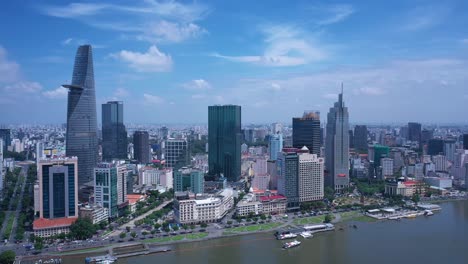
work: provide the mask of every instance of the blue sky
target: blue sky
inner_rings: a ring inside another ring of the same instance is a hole
[[[81,2],[26,0],[4,2],[0,11],[0,123],[64,123],[66,119],[66,90],[59,87],[71,79],[74,56],[78,44],[93,44],[98,116],[100,120],[100,104],[110,100],[123,100],[125,105],[125,121],[137,123],[198,123],[207,121],[207,106],[215,104],[238,104],[242,106],[243,123],[290,122],[292,116],[301,116],[304,110],[320,110],[323,118],[336,99],[342,81],[352,123],[378,123],[418,121],[428,123],[466,123],[468,100],[468,1],[458,1],[257,1],[87,1]]]

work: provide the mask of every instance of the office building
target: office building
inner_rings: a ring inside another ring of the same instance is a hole
[[[420,145],[421,148],[421,125],[420,123],[410,122],[408,124],[408,140],[414,142],[418,142]]]
[[[66,148],[66,157],[76,156],[78,159],[78,183],[80,190],[85,186],[91,186],[93,179],[93,171],[98,159],[98,146],[97,131],[96,108],[92,47],[89,45],[83,45],[78,47],[75,60],[72,79],[72,83],[62,86],[68,88],[67,119]],[[80,191],[80,199],[84,201],[87,199],[85,192]]]
[[[253,170],[255,175],[265,175],[267,172],[267,160],[263,158],[257,158],[253,164],[252,167]]]
[[[118,177],[117,168],[116,164],[112,163],[104,163],[99,163],[95,169],[94,178],[94,200],[95,204],[103,207],[108,209],[108,213],[110,218],[118,217]]]
[[[368,135],[367,126],[365,125],[356,125],[354,128],[354,146],[357,151],[362,152],[367,152],[368,146]]]
[[[165,166],[169,168],[174,168],[174,170],[189,165],[190,159],[188,143],[186,139],[176,139],[170,138],[165,141],[164,152]]]
[[[44,143],[40,141],[39,140],[36,144],[36,164],[42,159],[44,158]]]
[[[427,154],[432,156],[441,154],[444,150],[444,142],[443,140],[438,138],[433,138],[435,139],[431,139],[428,141]]]
[[[149,139],[149,135],[147,131],[135,131],[133,136],[134,154],[134,159],[138,161],[139,163],[144,164],[148,164],[150,161],[150,152]]]
[[[301,118],[293,118],[292,123],[293,127],[292,136],[292,143],[294,148],[300,149],[305,146],[307,147],[312,154],[320,155],[320,149],[321,145],[320,138],[320,113],[318,112],[308,111],[310,112],[305,112]]]
[[[446,156],[442,155],[436,155],[432,157],[432,162],[434,163],[435,167],[435,171],[440,172],[447,172],[448,170],[448,162]]]
[[[88,218],[94,224],[98,224],[102,222],[108,222],[109,216],[109,209],[101,206],[92,206],[88,205],[79,208],[79,217],[82,218]]]
[[[343,100],[343,93],[339,94],[339,99],[329,111],[327,116],[326,137],[325,151],[326,155],[325,158],[327,174],[327,185],[335,189],[335,191],[339,191],[349,186],[349,116],[347,107],[345,107]]]
[[[299,198],[299,202],[308,202],[313,201],[322,200],[324,196],[324,158],[319,158],[316,154],[302,153],[298,155],[299,161],[298,176]]]
[[[288,208],[292,208],[299,209],[299,182],[298,173],[299,161],[298,156],[297,149],[289,148],[285,148],[279,155],[277,162],[278,176],[277,184],[278,186],[278,194],[285,196],[287,198]]]
[[[282,134],[283,125],[280,123],[272,123],[271,126],[271,134]]]
[[[241,107],[234,105],[224,105],[222,106],[209,106],[208,111],[208,132],[209,166],[209,174],[219,176],[222,174],[227,180],[233,182],[237,181],[241,174],[241,140],[242,136],[241,131]]]
[[[381,167],[381,159],[387,157],[389,157],[389,147],[381,145],[373,145],[369,147],[369,160],[373,162],[374,162],[375,167],[378,168],[380,165]]]
[[[255,175],[252,181],[252,183],[251,187],[255,190],[268,190],[270,185],[270,175],[268,174],[263,174],[259,175]]]
[[[390,158],[382,158],[381,157],[380,162],[382,169],[382,175],[384,179],[388,177],[392,177],[393,175],[394,164],[394,160]]]
[[[455,160],[456,142],[454,139],[446,139],[444,142],[444,147],[443,152],[447,159],[448,160],[452,162]]]
[[[3,152],[6,152],[8,150],[8,146],[10,146],[11,142],[11,130],[9,129],[1,128],[0,131],[0,141],[3,141]]]
[[[118,178],[117,187],[117,203],[119,206],[124,204],[128,201],[127,197],[128,191],[128,178],[131,177],[131,171],[127,168],[127,164],[123,163],[119,164],[117,162],[117,180]]]
[[[429,140],[433,138],[433,132],[435,131],[427,129],[423,129],[421,132],[421,140],[422,144],[426,144],[430,141]]]
[[[2,140],[0,138],[0,197],[1,197],[4,186],[4,182],[3,165],[3,144],[4,144]]]
[[[193,193],[186,193],[180,196],[174,201],[174,214],[176,222],[180,224],[192,224],[216,222],[222,219],[234,205],[234,193],[233,189],[223,189],[223,190],[214,195],[195,196]]]
[[[174,172],[174,192],[184,192],[188,191],[197,194],[204,193],[204,173],[200,170],[188,167],[184,167]]]
[[[278,157],[278,153],[281,152],[281,151],[283,147],[283,138],[282,134],[275,134],[271,136],[269,142],[269,159],[272,160],[276,160]]]
[[[173,188],[173,173],[172,169],[168,168],[162,170],[151,167],[144,167],[140,172],[140,184],[147,186],[151,186],[160,187],[167,189],[169,189]]]
[[[38,166],[38,172],[37,176],[39,182],[38,193],[39,207],[39,218],[33,222],[33,231],[35,236],[42,237],[47,237],[63,233],[68,233],[70,225],[77,219],[78,215],[78,161],[76,157],[52,159],[44,159],[39,161]]]
[[[468,134],[463,134],[463,149],[468,150]]]
[[[127,159],[127,132],[125,126],[123,122],[123,103],[118,101],[110,101],[102,105],[102,159],[105,161],[111,161],[114,159]]]

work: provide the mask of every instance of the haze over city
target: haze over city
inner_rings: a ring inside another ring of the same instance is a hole
[[[243,123],[290,122],[292,116],[301,116],[304,110],[319,110],[324,118],[344,83],[345,101],[350,110],[350,123],[405,123],[412,120],[427,123],[465,123],[460,114],[468,110],[467,73],[468,34],[465,29],[468,19],[464,11],[468,8],[466,1],[393,1],[388,3],[371,1],[339,2],[297,1],[293,4],[283,1],[222,3],[218,1],[117,1],[76,3],[68,1],[24,1],[20,5],[15,2],[4,2],[0,11],[0,116],[0,123],[66,123],[67,90],[60,86],[69,82],[73,67],[73,58],[77,45],[92,44],[94,49],[94,67],[96,82],[96,100],[98,105],[110,100],[125,101],[125,121],[129,123],[207,123],[207,105],[220,104],[242,105]]]

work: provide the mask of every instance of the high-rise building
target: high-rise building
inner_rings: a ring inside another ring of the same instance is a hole
[[[317,110],[316,112],[312,111],[306,111],[301,118],[293,118],[292,122],[293,126],[292,139],[292,143],[294,148],[301,148],[305,146],[309,149],[312,154],[320,155],[320,149],[321,145],[320,140],[320,114]]]
[[[123,103],[119,101],[110,101],[102,105],[102,159],[106,161],[111,161],[114,159],[127,159],[127,132],[125,126],[123,122]]]
[[[134,159],[138,161],[138,162],[142,164],[146,164],[150,162],[150,158],[149,151],[150,153],[149,144],[149,135],[147,131],[135,131],[133,136],[134,152]]]
[[[394,160],[390,158],[381,158],[380,161],[380,163],[382,167],[382,174],[383,178],[390,177],[394,176],[393,175],[394,164]]]
[[[349,119],[348,110],[343,101],[343,93],[339,94],[339,99],[329,111],[327,118],[326,135],[326,141],[325,150],[326,156],[325,160],[326,164],[326,169],[328,172],[327,181],[327,185],[335,189],[335,191],[339,191],[349,186]]]
[[[285,196],[288,201],[288,209],[298,209],[301,202],[315,201],[323,199],[324,193],[324,162],[323,158],[319,158],[316,154],[310,154],[308,149],[304,146],[302,149],[290,148],[286,148],[280,153],[277,161],[278,177],[278,193]]]
[[[108,209],[109,217],[113,218],[118,216],[118,171],[116,165],[113,163],[99,163],[94,170],[94,195],[95,203],[100,206]]]
[[[278,153],[281,152],[281,151],[283,147],[283,139],[282,134],[275,134],[271,136],[269,142],[269,154],[270,160],[276,160],[278,157]]]
[[[354,146],[357,151],[361,151],[366,152],[368,148],[368,135],[367,126],[365,125],[356,125],[354,128]]]
[[[164,152],[165,166],[170,168],[174,168],[176,170],[179,168],[189,165],[190,159],[188,143],[186,139],[176,139],[170,138],[165,141]]]
[[[201,170],[185,167],[184,167],[174,172],[174,192],[183,192],[188,191],[192,192],[196,194],[200,193],[204,193],[204,174]]]
[[[464,134],[463,137],[463,149],[468,150],[468,134]]]
[[[0,129],[0,141],[4,140],[3,141],[3,150],[5,153],[8,149],[8,147],[11,143],[11,130],[9,129],[2,129],[4,128]]]
[[[78,165],[78,159],[75,157],[68,157],[70,158],[50,159],[43,159],[39,161],[38,168],[39,194],[39,206],[40,218],[50,219],[61,218],[69,218],[78,217]]]
[[[448,160],[452,162],[455,160],[456,142],[454,139],[446,139],[444,142],[444,148],[443,152],[447,159]]]
[[[408,140],[414,142],[418,142],[421,146],[421,124],[419,123],[409,122],[408,125]]]
[[[40,162],[38,161],[44,158],[44,143],[40,141],[39,140],[36,144],[36,163]]]
[[[125,203],[128,201],[127,196],[127,192],[128,188],[127,184],[128,182],[128,178],[130,175],[130,170],[128,170],[127,165],[128,164],[123,163],[117,165],[117,177],[118,181],[117,184],[117,204],[120,205]]]
[[[433,138],[435,139],[430,139],[428,142],[427,154],[432,156],[441,154],[444,150],[444,142],[442,139],[438,138]]]
[[[369,150],[369,160],[374,162],[375,168],[378,168],[380,165],[381,167],[381,159],[384,158],[389,157],[389,154],[390,150],[388,146],[385,146],[376,144],[376,145],[371,146]]]
[[[208,111],[208,132],[209,166],[209,174],[214,175],[219,175],[223,174],[228,181],[237,181],[241,174],[241,140],[242,136],[241,131],[241,107],[234,105],[226,105],[218,106],[209,106]]]
[[[68,95],[67,118],[66,149],[66,156],[76,156],[78,159],[78,184],[80,189],[84,186],[92,184],[93,178],[93,171],[98,159],[98,150],[97,127],[95,90],[93,64],[92,47],[89,45],[83,45],[78,47],[75,60],[72,79],[72,83],[62,86],[69,89]],[[87,199],[80,194],[80,199],[85,200]]]
[[[0,195],[2,194],[4,182],[3,171],[3,144],[4,144],[2,140],[0,138]]]
[[[445,172],[446,172],[448,167],[448,164],[446,156],[442,155],[436,155],[432,157],[432,160],[435,165],[435,171],[440,172],[438,171]]]
[[[354,134],[353,130],[350,129],[349,132],[349,146],[350,148],[354,148]]]
[[[281,123],[272,123],[271,126],[271,133],[274,134],[281,134],[282,132],[283,127]]]
[[[433,132],[435,131],[427,129],[423,129],[421,133],[421,140],[422,144],[426,144],[430,141],[429,140],[433,138]]]

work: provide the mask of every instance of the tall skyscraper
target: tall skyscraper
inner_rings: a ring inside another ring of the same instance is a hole
[[[421,140],[422,144],[427,144],[429,140],[433,138],[433,132],[435,131],[427,129],[423,129],[421,132]]]
[[[271,136],[269,142],[269,156],[270,156],[269,160],[277,160],[278,156],[278,153],[281,152],[281,151],[283,147],[283,139],[282,134],[275,134]]]
[[[356,150],[366,152],[368,148],[368,143],[367,138],[368,140],[368,135],[367,126],[365,125],[356,125],[354,128],[354,145]]]
[[[165,141],[164,151],[165,165],[167,167],[173,168],[176,170],[184,166],[189,165],[190,159],[189,152],[188,143],[186,139],[176,139],[170,138]]]
[[[456,142],[456,140],[454,139],[446,139],[444,142],[444,148],[443,152],[447,159],[448,160],[452,162],[455,160]]]
[[[138,161],[139,163],[146,164],[150,162],[149,151],[149,135],[147,131],[135,131],[133,136],[134,152],[134,159]]]
[[[354,148],[354,134],[353,130],[350,129],[349,132],[349,146],[350,148]]]
[[[123,122],[123,103],[118,101],[111,101],[104,104],[102,104],[102,156],[103,160],[107,161],[111,161],[113,159],[127,159],[127,132],[125,126]]]
[[[36,162],[38,163],[44,156],[44,143],[40,141],[36,143]]]
[[[308,149],[304,146],[302,149],[292,148],[284,148],[282,152],[280,152],[277,162],[278,176],[278,193],[285,196],[288,201],[288,209],[298,209],[301,202],[309,202],[323,199],[324,193],[324,159],[319,157],[315,154],[310,154]]]
[[[438,138],[436,138],[428,140],[428,143],[427,154],[432,156],[441,154],[444,150],[444,142],[442,139]]]
[[[339,93],[339,99],[329,111],[327,118],[326,135],[326,143],[325,148],[326,156],[325,160],[326,164],[326,169],[328,172],[327,181],[327,185],[335,189],[335,191],[339,191],[349,186],[349,119],[348,110],[343,101],[343,93]]]
[[[317,111],[306,111],[302,118],[293,118],[292,122],[293,126],[292,138],[293,142],[293,147],[301,149],[304,145],[309,149],[312,154],[320,155],[320,149],[321,145],[320,140],[320,113]]]
[[[74,156],[78,158],[78,183],[80,190],[83,186],[92,185],[93,177],[93,171],[98,159],[98,151],[97,128],[95,90],[93,66],[92,46],[88,45],[79,46],[76,54],[71,85],[70,83],[62,86],[69,89],[68,95],[67,118],[66,149],[66,153],[67,157]],[[80,195],[80,199],[85,200],[88,198]]]
[[[218,175],[222,174],[226,177],[228,181],[237,181],[241,174],[241,141],[242,137],[241,130],[241,107],[234,105],[226,105],[218,106],[209,106],[208,111],[208,131],[209,173],[212,175]]]
[[[0,129],[0,141],[3,140],[3,150],[4,152],[7,151],[8,147],[11,143],[11,130],[9,129]]]
[[[421,144],[421,124],[419,123],[409,122],[408,125],[408,138],[406,138],[410,141],[417,142],[420,144]]]
[[[69,218],[78,217],[78,161],[76,157],[67,157],[69,158],[51,159],[44,159],[39,161],[38,168],[39,192],[39,206],[40,218],[52,219],[59,218]]]
[[[464,134],[463,137],[463,149],[468,150],[468,134]]]
[[[3,188],[3,184],[4,179],[3,174],[3,144],[4,144],[2,140],[0,138],[0,195],[2,194]]]

